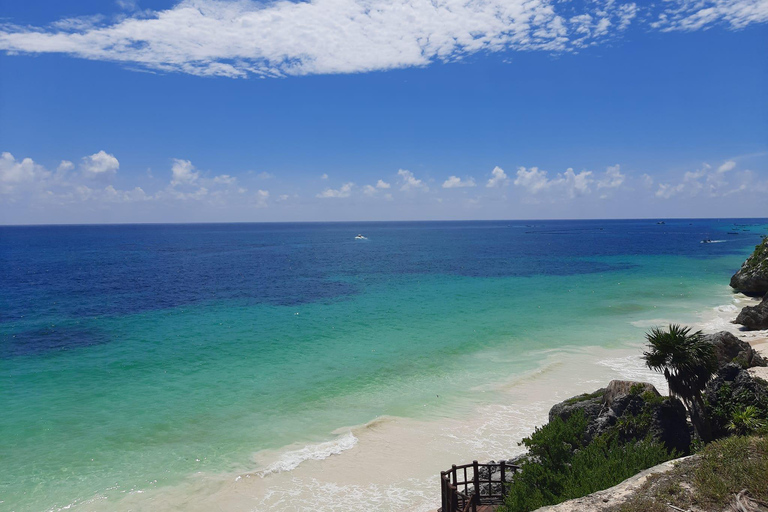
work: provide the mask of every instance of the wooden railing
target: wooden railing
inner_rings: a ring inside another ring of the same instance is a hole
[[[484,505],[500,505],[504,503],[508,484],[511,476],[519,470],[519,466],[508,464],[504,461],[491,464],[479,464],[476,460],[472,463],[459,466],[453,465],[450,470],[441,472],[441,489],[442,505],[441,512],[477,512],[477,507]]]

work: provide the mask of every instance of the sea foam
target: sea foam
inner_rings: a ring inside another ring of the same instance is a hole
[[[301,449],[287,452],[282,455],[279,460],[269,465],[263,470],[256,473],[260,477],[264,477],[272,474],[290,471],[294,469],[304,462],[310,460],[322,460],[334,455],[337,455],[354,447],[358,442],[358,438],[354,436],[350,431],[334,440],[317,444],[308,445]]]

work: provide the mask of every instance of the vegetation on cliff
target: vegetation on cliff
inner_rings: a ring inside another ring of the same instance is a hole
[[[768,237],[764,237],[761,243],[756,246],[753,253],[731,279],[730,286],[736,290],[744,293],[750,295],[762,296],[768,293]]]
[[[520,473],[516,474],[509,488],[505,505],[501,510],[505,512],[521,512],[534,510],[542,506],[555,504],[612,486],[642,470],[678,456],[676,451],[671,451],[651,433],[654,420],[654,412],[665,399],[649,392],[639,393],[643,388],[637,388],[635,398],[640,407],[625,406],[626,412],[612,425],[593,438],[589,433],[590,427],[595,425],[597,418],[590,419],[583,409],[572,410],[566,419],[556,415],[548,424],[536,429],[533,434],[522,442],[528,449],[528,453],[522,460]]]
[[[768,438],[764,436],[734,436],[710,443],[697,455],[681,462],[669,472],[650,477],[641,489],[623,504],[610,508],[611,512],[668,512],[672,510],[765,510],[754,506],[768,507]]]

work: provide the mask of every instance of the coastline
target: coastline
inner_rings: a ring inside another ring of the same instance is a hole
[[[645,380],[653,383],[662,394],[668,393],[664,377],[645,368],[641,360],[642,340],[616,348],[567,346],[549,351],[543,364],[537,369],[501,382],[481,383],[482,392],[492,394],[496,399],[472,408],[460,416],[422,420],[400,417],[379,417],[366,424],[341,428],[333,432],[335,439],[315,444],[298,444],[254,454],[252,467],[219,474],[198,473],[177,486],[127,493],[121,500],[108,502],[110,510],[300,510],[308,508],[330,512],[354,510],[396,510],[405,507],[416,512],[436,510],[439,472],[455,463],[513,457],[523,452],[518,442],[547,420],[547,413],[552,405],[579,393],[590,392],[613,379]],[[756,300],[734,293],[731,303],[718,306],[709,311],[698,311],[701,321],[693,327],[707,332],[730,331],[746,341],[768,356],[768,331],[743,331],[731,321],[740,308]],[[79,505],[82,510],[104,510],[108,501],[96,499]]]

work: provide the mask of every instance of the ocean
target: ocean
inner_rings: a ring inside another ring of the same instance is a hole
[[[479,457],[497,458],[521,451],[516,441],[546,419],[546,408],[560,399],[605,385],[604,378],[647,378],[663,388],[663,379],[646,371],[639,360],[647,328],[672,322],[711,326],[737,309],[727,282],[768,229],[767,219],[637,220],[57,226],[0,227],[0,509],[12,511],[83,510],[426,510],[436,508],[439,498],[438,470]]]

